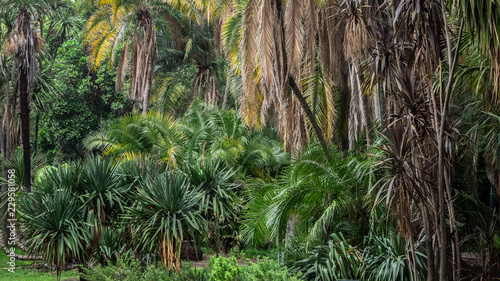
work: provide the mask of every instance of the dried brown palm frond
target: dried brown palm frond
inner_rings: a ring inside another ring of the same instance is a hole
[[[208,70],[206,76],[205,93],[204,98],[204,102],[209,106],[213,106],[217,105],[219,100],[221,99],[221,95],[218,89],[217,82],[217,74],[213,71]]]
[[[262,104],[263,96],[257,85],[259,80],[259,69],[257,69],[257,58],[255,50],[258,50],[257,39],[258,21],[256,13],[257,13],[257,0],[250,0],[243,15],[242,30],[242,38],[240,47],[241,51],[242,69],[242,80],[243,92],[240,97],[240,112],[246,124],[251,128],[257,127],[261,126],[260,111]]]
[[[275,54],[275,37],[273,21],[273,17],[275,17],[274,9],[272,1],[260,1],[257,17],[260,24],[257,31],[257,41],[259,46],[258,50],[259,59],[259,66],[261,70],[262,77],[261,82],[267,89],[271,89],[272,80],[275,79],[273,68],[273,61]]]
[[[259,127],[265,122],[270,122],[278,127],[278,132],[283,136],[286,146],[295,150],[303,147],[310,137],[308,126],[314,129],[327,154],[327,146],[323,140],[324,135],[308,105],[307,100],[301,88],[303,84],[301,80],[314,70],[317,58],[317,35],[323,36],[323,50],[328,50],[328,56],[319,57],[328,61],[325,65],[330,69],[333,64],[336,69],[341,69],[345,60],[332,59],[331,52],[338,54],[343,58],[342,49],[330,46],[338,39],[337,33],[330,35],[330,31],[325,29],[322,34],[318,34],[320,29],[319,4],[312,0],[267,1],[259,0],[250,0],[245,7],[235,5],[235,14],[224,24],[224,44],[227,55],[236,74],[241,74],[242,90],[239,97],[241,114],[245,122],[250,128]],[[324,9],[324,22],[329,22],[330,26],[334,26],[334,21],[330,20],[330,14],[327,15]],[[236,34],[238,16],[241,18],[241,32]],[[325,76],[328,81],[333,81],[331,70]],[[344,80],[340,74],[333,79]],[[325,100],[332,102],[331,95]],[[235,44],[235,38],[240,44]],[[306,65],[311,69],[305,70]],[[326,107],[326,111],[333,107]]]
[[[288,69],[291,75],[297,80],[300,76],[304,40],[302,22],[304,14],[305,6],[304,0],[289,0],[286,2],[285,17],[285,40],[288,62]]]
[[[36,53],[40,53],[44,50],[45,44],[45,43],[43,39],[38,32],[33,32],[33,33],[34,50]]]
[[[4,47],[4,51],[7,55],[12,57],[17,56],[21,49],[23,44],[22,44],[21,40],[20,35],[16,33],[12,33],[7,40],[5,45]]]
[[[350,98],[349,107],[349,119],[348,128],[349,132],[348,136],[350,149],[354,148],[355,142],[357,141],[359,133],[367,130],[367,118],[365,110],[365,103],[363,99],[363,94],[361,86],[360,73],[355,63],[351,63],[349,67]]]
[[[127,40],[122,50],[119,60],[116,73],[116,80],[115,89],[118,93],[122,90],[125,77],[128,67],[128,55],[129,43]]]
[[[345,1],[341,8],[340,12],[345,21],[344,38],[343,47],[346,58],[356,63],[359,63],[363,55],[364,50],[367,48],[367,29],[366,25],[361,8],[363,0],[353,0],[351,1]]]
[[[15,151],[15,149],[18,145],[19,139],[19,125],[20,125],[18,121],[15,117],[15,102],[10,104],[4,101],[3,110],[4,113],[1,121],[4,132],[7,132],[7,134],[4,134],[4,141],[8,147],[6,147],[6,155],[4,157],[8,158],[11,152]]]
[[[334,83],[342,88],[347,87],[347,82],[344,78],[348,73],[348,64],[344,52],[344,33],[342,29],[341,18],[339,15],[340,8],[337,1],[328,1],[325,8],[319,11],[319,37],[320,59],[324,73],[332,78]]]
[[[293,94],[291,96],[286,111],[287,115],[285,131],[284,137],[287,148],[294,152],[300,151],[302,149],[306,146],[310,139],[305,116],[299,103]]]
[[[313,62],[315,61],[316,53],[316,39],[318,32],[319,28],[318,15],[318,11],[314,0],[306,0],[305,6],[304,21],[304,42],[305,40],[304,47],[304,54],[306,58]],[[309,71],[312,72],[315,64],[311,62]]]
[[[171,14],[167,13],[163,13],[163,15],[169,27],[171,38],[174,43],[174,47],[177,51],[182,49],[183,38],[182,37],[182,32],[179,23]]]

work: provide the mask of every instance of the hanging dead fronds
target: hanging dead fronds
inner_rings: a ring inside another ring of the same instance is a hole
[[[146,113],[149,105],[150,94],[156,59],[156,32],[155,25],[148,11],[144,9],[139,11],[137,14],[137,20],[134,31],[134,36],[132,46],[131,71],[131,76],[130,97],[139,103],[143,113]]]
[[[304,21],[304,32],[305,40],[304,47],[304,57],[310,61],[310,67],[309,72],[313,72],[316,58],[316,40],[319,27],[318,16],[316,5],[314,0],[306,0],[305,6]]]
[[[44,50],[45,44],[44,40],[43,39],[40,35],[39,33],[35,32],[33,34],[34,49],[36,53],[40,53]]]
[[[366,25],[363,16],[361,8],[362,2],[361,0],[355,0],[353,1],[345,1],[341,11],[345,19],[344,39],[343,46],[344,52],[347,59],[356,63],[359,63],[367,46],[367,34]]]
[[[303,45],[304,39],[302,22],[305,9],[304,0],[289,0],[286,2],[285,17],[285,34],[286,36],[285,41],[287,54],[288,64],[288,68],[291,75],[299,81],[301,66],[303,50]]]
[[[12,33],[7,40],[5,45],[4,48],[4,52],[9,56],[14,57],[18,55],[23,44],[21,43],[21,39],[18,33]]]
[[[125,77],[128,67],[128,55],[129,43],[127,40],[122,50],[119,60],[117,68],[115,89],[118,93],[122,90]]]
[[[257,68],[257,58],[255,50],[257,50],[257,39],[258,22],[256,14],[257,6],[257,0],[250,0],[244,13],[242,21],[242,38],[240,47],[241,51],[242,69],[242,78],[243,92],[240,98],[240,112],[246,124],[251,128],[259,127],[261,125],[260,114],[260,110],[262,103],[263,97],[257,85],[260,71]]]

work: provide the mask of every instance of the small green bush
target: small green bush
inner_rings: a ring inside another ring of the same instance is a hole
[[[115,265],[111,265],[103,267],[102,264],[96,267],[91,269],[84,269],[83,277],[87,280],[94,281],[141,281],[142,269],[136,262],[131,262],[128,264],[119,259]]]
[[[209,279],[208,272],[208,268],[207,267],[203,268],[196,268],[192,266],[192,262],[188,263],[183,263],[180,272],[176,273],[173,273],[170,277],[169,281],[208,281]]]
[[[270,280],[277,281],[298,281],[299,279],[293,276],[284,268],[283,269],[279,266],[277,262],[270,260],[263,260],[256,263],[252,263],[251,261],[247,261],[248,266],[241,267],[241,271],[239,281],[266,281]]]
[[[217,257],[211,256],[209,264],[209,281],[234,281],[238,280],[238,276],[240,272],[240,269],[237,261],[235,257],[231,257],[227,258],[223,257]]]

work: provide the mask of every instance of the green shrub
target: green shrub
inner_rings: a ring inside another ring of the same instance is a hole
[[[90,269],[85,269],[83,276],[86,280],[93,281],[137,281],[144,280],[141,278],[142,272],[142,268],[135,262],[126,263],[121,260],[117,260],[116,265],[111,265],[104,267],[100,265],[94,268]]]
[[[181,270],[177,273],[173,273],[170,277],[169,281],[208,281],[209,279],[208,272],[208,268],[207,267],[203,268],[198,268],[192,267],[192,263],[188,264],[183,264]]]
[[[116,281],[114,280],[123,281],[208,281],[208,273],[206,268],[201,269],[195,268],[190,265],[183,265],[182,269],[178,272],[169,271],[166,267],[160,266],[154,266],[142,267],[136,262],[125,261],[121,259],[118,259],[115,265],[102,266],[100,265],[94,268],[84,270],[84,278],[90,281]]]
[[[157,267],[153,266],[148,266],[144,271],[141,276],[141,281],[163,281],[178,280],[182,280],[180,279],[171,278],[170,274],[167,268],[160,266]]]
[[[169,271],[166,267],[160,266],[141,267],[137,262],[125,262],[119,258],[115,265],[111,265],[104,267],[100,265],[92,269],[86,269],[83,277],[90,281],[184,281],[285,281],[299,281],[298,276],[293,276],[288,272],[286,268],[281,268],[276,261],[268,260],[261,260],[256,263],[247,260],[248,265],[239,267],[236,257],[220,257],[216,258],[212,256],[208,266],[204,268],[196,268],[189,264],[184,264],[179,272]]]
[[[209,270],[210,270],[208,275],[210,281],[233,281],[238,280],[238,276],[240,272],[240,269],[237,261],[235,257],[231,257],[227,258],[223,257],[218,257],[210,256]]]
[[[281,268],[276,261],[268,260],[263,260],[256,263],[252,263],[251,261],[247,261],[248,265],[243,267],[241,267],[241,271],[239,281],[266,281],[270,280],[277,281],[296,281],[300,280],[296,277],[291,275],[285,268]]]

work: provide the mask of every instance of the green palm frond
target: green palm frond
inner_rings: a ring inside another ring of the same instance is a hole
[[[180,144],[185,140],[185,136],[181,131],[177,122],[171,117],[163,113],[155,111],[151,111],[144,115],[131,115],[123,117],[107,125],[103,132],[96,133],[88,137],[85,141],[86,147],[91,150],[96,149],[101,150],[104,155],[108,155],[124,161],[134,159],[139,159],[147,155],[152,155],[160,161],[168,163],[171,167],[175,167],[181,154]]]
[[[363,232],[368,226],[368,213],[365,209],[363,202],[359,197],[359,192],[365,192],[363,188],[364,172],[352,168],[356,160],[351,156],[333,152],[329,163],[320,146],[312,145],[303,152],[298,154],[290,166],[284,169],[283,173],[274,184],[261,183],[263,190],[252,188],[258,193],[254,199],[249,200],[249,208],[245,215],[247,217],[246,224],[251,226],[244,231],[248,235],[252,235],[246,239],[256,239],[256,242],[262,242],[262,229],[267,229],[267,236],[280,241],[285,234],[284,230],[292,217],[298,218],[297,227],[298,235],[309,242],[320,241],[334,231],[339,230],[349,231],[353,236]],[[330,151],[336,151],[333,147]],[[262,207],[263,201],[266,206]]]

